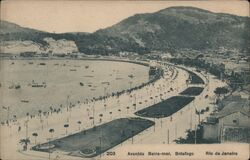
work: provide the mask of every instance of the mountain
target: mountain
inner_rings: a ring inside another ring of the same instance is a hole
[[[249,29],[249,17],[241,17],[229,14],[215,13],[204,10],[191,7],[171,7],[154,13],[146,14],[138,14],[128,18],[115,25],[105,29],[97,31],[95,34],[111,37],[114,37],[120,40],[115,43],[110,42],[111,47],[116,48],[121,42],[130,44],[121,49],[129,48],[140,51],[157,50],[163,51],[170,50],[176,50],[185,48],[198,50],[215,49],[220,47],[224,47],[230,49],[234,48],[241,49],[249,49],[250,32]]]
[[[74,52],[78,52],[78,49],[74,41],[73,41],[69,39],[74,39],[71,37],[77,37],[77,35],[84,35],[84,33],[70,33],[68,39],[63,39],[69,34],[57,34],[45,32],[28,28],[25,28],[10,22],[4,21],[0,21],[0,42],[1,52],[6,53],[18,54],[22,52],[27,52],[46,53],[50,51],[56,54],[61,53],[65,53],[65,54]]]
[[[31,40],[41,44],[46,43],[42,40],[46,37],[51,37],[56,40],[61,39],[71,40],[75,42],[80,52],[88,54],[105,54],[116,53],[120,51],[129,51],[143,54],[151,51],[176,52],[183,49],[200,50],[217,49],[222,47],[226,49],[237,49],[241,51],[249,53],[250,49],[249,47],[250,35],[249,27],[250,21],[249,17],[242,17],[228,14],[216,13],[192,7],[170,7],[154,13],[139,14],[129,17],[118,23],[108,28],[99,30],[91,34],[83,33],[70,33],[56,34],[43,32],[25,28],[12,24],[8,24],[3,27],[1,22],[0,37],[0,41],[13,40]]]

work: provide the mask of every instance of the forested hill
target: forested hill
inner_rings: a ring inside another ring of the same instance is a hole
[[[43,38],[47,37],[51,37],[55,39],[65,39],[75,41],[79,51],[89,54],[101,54],[116,53],[120,51],[129,51],[141,53],[147,53],[153,50],[156,51],[177,51],[181,49],[192,49],[196,50],[217,49],[221,47],[228,49],[237,49],[249,52],[250,37],[249,24],[250,24],[249,17],[242,17],[228,14],[216,13],[192,7],[170,7],[154,13],[139,14],[129,17],[114,25],[105,29],[99,30],[94,33],[72,33],[56,34],[38,31],[33,29],[23,28],[19,26],[5,21],[1,21],[0,38],[1,41],[14,40],[31,40],[39,43],[43,43]]]

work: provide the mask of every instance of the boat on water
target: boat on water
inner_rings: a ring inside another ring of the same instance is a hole
[[[124,78],[117,77],[116,80],[120,80]]]
[[[46,65],[46,63],[42,62],[40,63],[38,64],[40,65]]]
[[[102,82],[100,83],[110,85],[110,82]]]
[[[87,75],[83,77],[89,77],[90,78],[95,76]]]
[[[39,87],[37,88],[42,87],[46,88],[46,85],[42,84],[33,84],[30,86],[35,87]]]
[[[12,89],[14,88],[14,85],[11,85],[7,88]]]
[[[29,103],[29,100],[21,100],[21,102],[25,103]]]
[[[16,88],[14,89],[20,89],[21,87],[21,85],[19,84],[12,84],[7,88],[12,89]]]
[[[134,78],[134,76],[135,75],[131,74],[127,76],[130,78]]]
[[[18,83],[16,86],[15,84],[15,89],[20,89],[21,87],[20,83],[19,85]]]
[[[40,87],[46,88],[46,82],[44,82],[41,84],[33,82],[32,81],[31,87],[36,87],[40,88],[38,87],[42,88]]]

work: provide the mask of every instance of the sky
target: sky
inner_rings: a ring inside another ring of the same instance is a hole
[[[237,0],[216,0],[190,1],[192,0],[184,1],[162,1],[158,0],[154,1],[131,1],[133,0],[125,1],[97,1],[99,0],[91,1],[67,0],[55,0],[51,1],[45,0],[3,0],[1,2],[1,19],[4,20],[15,23],[22,26],[49,32],[61,33],[66,32],[93,32],[99,29],[105,28],[113,25],[128,17],[138,13],[151,13],[172,6],[189,6],[196,7],[212,11],[213,12],[228,13],[243,16],[249,16],[249,5],[247,1]]]

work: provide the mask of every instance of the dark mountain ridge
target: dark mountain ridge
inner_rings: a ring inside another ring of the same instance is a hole
[[[170,7],[154,13],[139,14],[129,17],[118,23],[108,28],[99,30],[91,34],[77,33],[69,33],[57,34],[44,32],[20,27],[22,29],[16,29],[17,32],[6,32],[4,30],[8,30],[8,25],[4,25],[2,30],[2,23],[1,22],[0,36],[1,34],[0,41],[11,40],[32,40],[39,43],[43,43],[43,38],[47,37],[51,37],[55,39],[61,39],[74,40],[79,49],[79,51],[88,54],[110,54],[122,51],[136,52],[141,54],[150,52],[151,51],[174,52],[182,49],[199,50],[216,49],[223,47],[226,49],[237,49],[243,52],[249,52],[250,30],[249,32],[250,21],[249,17],[243,17],[221,13],[216,13],[192,7]],[[19,28],[17,25],[13,28]]]

